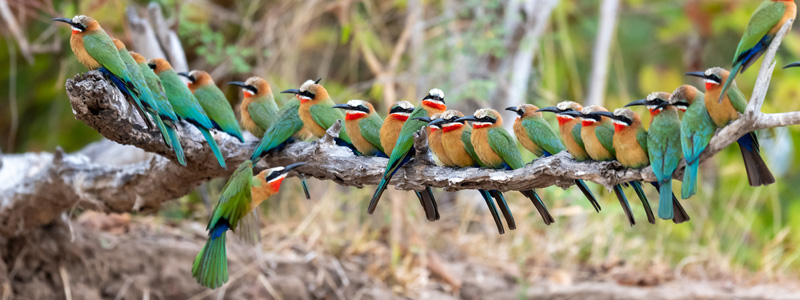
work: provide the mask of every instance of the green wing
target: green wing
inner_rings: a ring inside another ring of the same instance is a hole
[[[138,63],[139,67],[152,94],[160,115],[164,115],[168,116],[173,120],[177,120],[177,116],[176,116],[172,106],[167,98],[163,87],[161,81],[151,68],[145,63]]]
[[[640,126],[636,134],[636,139],[639,144],[645,153],[648,153],[648,146],[647,142],[648,134],[647,130],[642,126]]]
[[[766,34],[782,19],[785,9],[785,5],[776,1],[763,1],[753,14],[750,19],[745,31],[739,43],[733,60],[733,64],[740,60],[740,56],[746,53],[757,45]]]
[[[615,151],[613,147],[613,140],[614,130],[613,126],[611,122],[604,121],[599,124],[596,129],[595,133],[598,139],[605,149],[610,152],[613,157],[617,157]]]
[[[523,126],[534,143],[552,155],[559,153],[565,149],[564,145],[550,126],[542,117],[534,118],[526,118],[522,120],[522,126]]]
[[[489,143],[492,150],[512,169],[517,169],[521,168],[525,165],[515,141],[511,135],[503,128],[490,128],[488,134]]]
[[[242,140],[242,133],[235,115],[227,99],[220,89],[215,84],[207,84],[195,90],[194,95],[206,114],[211,119],[215,128],[230,134]]]
[[[344,113],[339,109],[334,109],[331,105],[325,104],[315,104],[309,108],[312,118],[316,123],[326,129],[333,125],[337,120],[344,120]],[[348,143],[352,143],[347,135],[346,130],[344,126],[342,126],[339,137],[341,139]]]
[[[129,82],[130,76],[123,61],[122,60],[115,45],[109,36],[103,31],[93,33],[84,35],[83,37],[84,47],[88,54],[104,67],[114,74]]]
[[[244,216],[250,212],[250,205],[252,201],[251,188],[251,180],[253,176],[251,161],[247,160],[241,164],[231,176],[223,189],[220,199],[214,209],[209,223],[207,229],[210,230],[216,226],[222,220],[227,221],[228,225],[234,230]]]
[[[380,130],[383,124],[383,120],[376,113],[372,113],[367,117],[363,119],[359,122],[360,132],[363,137],[371,144],[377,148],[382,152],[385,152],[380,142]]]
[[[462,131],[461,140],[464,146],[465,150],[476,163],[480,167],[489,167],[483,163],[479,158],[472,144],[471,139],[471,130],[469,126],[465,124],[465,129]]]
[[[572,132],[572,136],[575,141],[580,147],[585,149],[585,146],[583,140],[582,142],[581,132],[582,126],[581,124],[577,124],[573,127]]]
[[[265,132],[261,140],[251,156],[251,159],[255,161],[265,154],[279,147],[303,128],[303,123],[299,116],[298,111],[300,104],[299,100],[293,98],[286,103],[277,113],[276,120]]]
[[[265,130],[271,126],[274,120],[276,120],[276,115],[279,109],[278,108],[274,101],[264,100],[257,100],[247,106],[247,109],[253,121],[261,128]]]
[[[419,120],[415,120],[415,118],[423,117],[427,117],[427,111],[419,105],[411,114],[408,119],[403,125],[392,153],[387,153],[390,157],[389,162],[386,167],[385,176],[395,171],[399,165],[401,161],[411,149],[413,146],[413,135],[428,124],[427,123]]]
[[[213,128],[211,121],[205,113],[193,94],[180,78],[174,70],[165,70],[158,74],[167,97],[175,112],[180,118],[188,120],[193,123],[207,129]]]
[[[736,86],[732,86],[728,89],[727,93],[733,107],[740,113],[744,113],[746,107],[748,102],[747,98],[743,94]]]

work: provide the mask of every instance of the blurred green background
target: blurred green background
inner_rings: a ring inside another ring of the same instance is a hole
[[[294,88],[307,79],[320,77],[336,102],[359,98],[375,103],[379,112],[385,114],[389,102],[404,99],[417,103],[427,90],[436,86],[446,91],[448,105],[468,113],[479,107],[491,105],[500,110],[509,92],[521,93],[524,101],[547,107],[567,98],[581,102],[586,97],[601,0],[558,1],[549,17],[526,13],[524,6],[537,1],[432,1],[410,0],[378,1],[241,1],[211,0],[207,1],[164,1],[160,4],[180,36],[191,68],[210,70],[218,83],[244,79],[254,74],[267,78],[275,91]],[[797,274],[800,239],[800,195],[795,187],[799,182],[795,151],[800,133],[796,127],[761,132],[763,153],[779,181],[774,186],[749,188],[738,148],[732,146],[701,166],[700,194],[684,202],[693,221],[676,226],[670,222],[646,223],[639,204],[633,207],[640,225],[629,227],[614,198],[604,191],[603,211],[596,215],[573,189],[548,188],[542,194],[560,221],[546,228],[526,200],[511,196],[520,229],[498,236],[482,205],[469,195],[440,193],[442,199],[465,199],[445,206],[444,222],[422,223],[416,206],[409,203],[405,223],[413,223],[420,247],[444,251],[455,247],[464,255],[492,265],[514,264],[522,268],[521,280],[534,277],[526,267],[535,264],[568,269],[622,260],[644,270],[660,264],[695,274],[752,274],[781,278]],[[5,153],[52,151],[58,146],[73,152],[102,137],[72,116],[64,86],[65,79],[85,71],[68,48],[69,29],[49,21],[53,17],[86,14],[96,18],[109,34],[128,42],[124,13],[126,6],[146,7],[147,1],[43,1],[9,0],[9,4],[32,51],[23,53],[6,27],[0,53],[0,148]],[[700,84],[682,73],[718,66],[727,67],[750,15],[761,1],[692,0],[688,1],[622,0],[619,7],[617,27],[610,48],[605,107],[615,108],[655,91],[671,91],[683,83]],[[316,243],[322,250],[339,254],[359,241],[380,239],[391,222],[388,202],[372,218],[363,214],[363,206],[373,189],[347,189],[316,181],[312,193],[338,200],[312,227],[332,226],[357,235],[333,234]],[[800,111],[800,71],[776,69],[763,111],[767,112]],[[300,194],[284,191],[278,206],[266,210],[268,223],[299,222],[314,209],[315,202],[295,203]],[[205,213],[198,199],[187,197],[169,205],[162,213],[168,219],[194,218],[204,223]],[[798,59],[800,41],[796,25],[778,53],[778,67]],[[529,52],[533,54],[532,70],[522,85],[512,83],[519,59]],[[749,96],[761,62],[737,78],[739,87]],[[239,94],[223,85],[232,105],[238,105]],[[538,20],[545,26],[540,34],[532,33]],[[211,184],[212,200],[220,184]],[[506,11],[511,4],[519,6],[517,11]],[[393,265],[402,258],[392,257]]]

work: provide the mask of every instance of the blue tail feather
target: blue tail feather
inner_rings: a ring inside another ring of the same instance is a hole
[[[212,289],[220,287],[228,281],[228,275],[226,251],[226,233],[229,228],[226,223],[219,223],[209,233],[209,239],[203,248],[196,257],[192,269],[192,276],[196,278],[197,282],[204,286]]]
[[[171,122],[167,122],[165,127],[165,131],[166,131],[170,139],[171,143],[171,147],[172,147],[178,161],[182,166],[186,166],[185,155],[181,144],[180,139],[175,130],[175,124]]]
[[[659,182],[659,195],[658,214],[659,218],[667,220],[672,219],[674,215],[672,199],[673,194],[672,191],[672,182],[670,178],[664,182]]]
[[[697,193],[697,180],[699,164],[699,160],[695,160],[687,164],[684,172],[684,176],[682,185],[681,192],[682,199],[687,199]]]

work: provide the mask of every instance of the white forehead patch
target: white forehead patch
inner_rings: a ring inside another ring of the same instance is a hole
[[[349,100],[347,103],[347,105],[352,107],[361,106],[368,107],[367,102],[362,100],[355,99],[353,100]]]
[[[628,126],[628,124],[620,120],[612,119],[612,122],[615,124],[626,126]]]
[[[80,23],[89,17],[85,16],[86,15],[77,15],[73,17],[72,22],[75,23]]]
[[[432,96],[436,96],[440,98],[444,99],[444,93],[441,89],[435,88],[433,89],[431,89],[428,94]]]
[[[659,92],[653,92],[649,94],[646,99],[650,101],[653,100],[657,99],[659,94]]]
[[[453,117],[460,116],[459,112],[455,110],[448,110],[441,114],[441,118],[445,119],[449,119]]]
[[[404,109],[414,109],[414,105],[407,101],[400,101],[395,103],[395,106],[398,106]]]
[[[477,110],[474,114],[474,116],[478,118],[489,117],[493,117],[491,114],[491,110],[488,108],[484,108]]]
[[[313,80],[308,80],[304,82],[299,89],[301,91],[307,91],[310,87],[310,86],[315,84],[315,81]]]
[[[566,110],[570,109],[572,105],[572,101],[561,101],[563,102],[559,102],[556,106],[558,109],[563,111]]]
[[[618,108],[614,110],[613,114],[619,116],[624,115],[625,112],[629,110],[630,109],[624,108]]]

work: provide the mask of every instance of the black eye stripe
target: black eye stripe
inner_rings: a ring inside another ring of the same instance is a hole
[[[399,113],[409,113],[413,112],[413,108],[410,108],[408,109],[398,106],[391,108],[390,112],[389,112],[390,114]]]
[[[308,91],[302,91],[297,95],[304,96],[310,98],[312,98],[312,100],[315,96],[316,95]]]
[[[370,112],[369,108],[362,105],[359,105],[354,107],[351,106],[351,108],[354,110],[367,113],[368,115]]]

